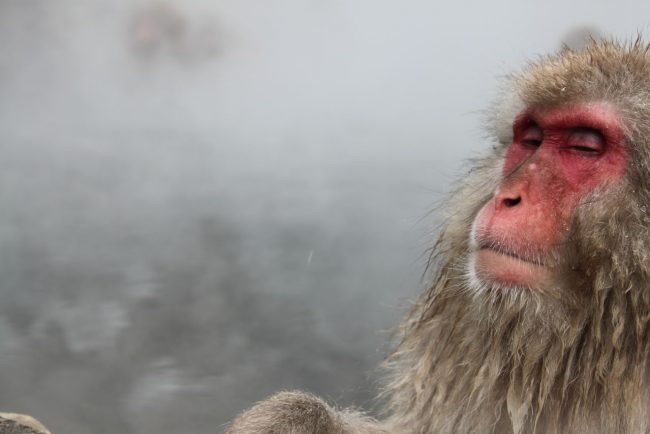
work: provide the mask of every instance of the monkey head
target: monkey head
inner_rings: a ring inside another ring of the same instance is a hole
[[[650,110],[648,90],[650,86],[650,55],[645,45],[637,41],[624,48],[616,43],[595,43],[586,50],[576,51],[567,49],[559,55],[531,64],[525,71],[510,78],[507,91],[493,109],[491,126],[500,143],[492,158],[492,178],[481,173],[483,185],[474,184],[481,192],[469,217],[466,268],[466,286],[479,293],[492,290],[544,294],[569,300],[577,295],[589,296],[597,286],[607,289],[650,277],[646,259],[650,244],[645,228],[650,221],[643,211],[650,198]]]

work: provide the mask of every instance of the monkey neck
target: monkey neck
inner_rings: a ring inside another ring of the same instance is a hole
[[[650,403],[648,398],[647,365],[648,347],[644,321],[631,315],[635,301],[625,291],[605,290],[598,294],[602,299],[592,311],[575,312],[541,308],[534,298],[515,297],[478,300],[466,291],[454,290],[443,276],[436,287],[421,299],[404,327],[404,339],[389,362],[395,375],[389,389],[391,413],[401,417],[390,421],[402,432],[462,433],[479,432],[519,433],[582,432],[646,432],[649,420],[644,411]]]

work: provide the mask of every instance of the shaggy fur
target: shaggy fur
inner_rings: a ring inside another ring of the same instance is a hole
[[[30,416],[12,413],[0,413],[0,434],[50,434],[50,432],[39,422]]]
[[[294,416],[271,423],[257,416],[277,398],[258,405],[235,424],[231,433],[374,433],[385,432],[411,434],[441,433],[650,433],[650,385],[648,379],[650,300],[650,206],[650,48],[638,41],[630,44],[611,42],[594,43],[581,52],[565,49],[557,55],[534,62],[522,73],[509,78],[508,90],[491,112],[490,128],[497,142],[492,152],[476,162],[467,179],[450,197],[447,221],[434,249],[431,287],[418,299],[399,331],[400,343],[386,363],[390,380],[384,394],[387,405],[385,422],[378,423],[365,419],[356,426],[356,418],[337,413],[315,398],[299,394],[283,404],[291,408],[294,401],[325,412],[327,423],[307,412],[296,418],[308,424],[297,427]],[[592,102],[608,102],[619,112],[629,147],[629,161],[626,179],[614,185],[607,185],[592,193],[577,209],[568,241],[560,251],[563,280],[558,287],[546,292],[485,287],[472,275],[469,263],[469,235],[474,218],[500,182],[502,157],[511,138],[511,126],[515,115],[525,107],[546,108]],[[246,431],[236,428],[248,423]]]
[[[358,434],[389,434],[380,428],[376,422],[356,412],[347,410],[337,411],[318,398],[308,394],[297,392],[281,392],[258,404],[236,419],[225,434],[331,434],[335,433]]]

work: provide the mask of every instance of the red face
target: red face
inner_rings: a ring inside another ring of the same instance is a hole
[[[612,107],[602,104],[588,104],[545,110],[526,110],[518,116],[513,125],[513,141],[506,153],[500,185],[476,217],[472,233],[473,257],[473,272],[483,282],[509,287],[542,288],[552,284],[556,275],[557,259],[561,245],[568,235],[572,218],[579,203],[596,188],[608,182],[615,182],[623,176],[627,159],[626,143],[617,113]]]

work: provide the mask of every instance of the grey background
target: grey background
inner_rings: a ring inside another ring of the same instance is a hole
[[[388,333],[421,288],[426,252],[435,235],[435,204],[463,172],[462,160],[489,146],[481,126],[482,113],[496,93],[499,78],[539,54],[557,49],[561,41],[584,26],[622,38],[648,31],[650,6],[645,1],[442,2],[418,0],[219,0],[156,1],[0,0],[0,409],[37,415],[56,433],[214,433],[248,405],[279,389],[301,388],[344,404],[371,408],[379,380],[374,368],[389,350]]]

